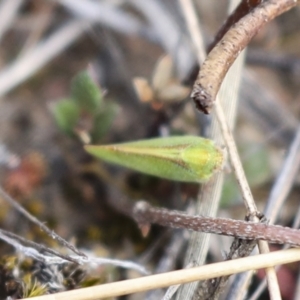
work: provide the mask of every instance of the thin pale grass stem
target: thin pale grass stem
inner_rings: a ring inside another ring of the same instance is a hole
[[[216,103],[215,107],[215,111],[222,133],[229,154],[229,158],[231,162],[232,168],[235,175],[239,184],[247,211],[248,215],[255,215],[258,213],[256,205],[254,200],[248,183],[242,166],[234,139],[227,123],[222,107],[217,103]]]
[[[4,240],[5,241],[20,251],[21,251],[22,248],[26,254],[26,249],[29,247],[34,250],[38,250],[37,253],[40,254],[39,252],[43,252],[46,253],[51,254],[64,260],[65,261],[69,261],[77,264],[79,262],[68,255],[64,255],[56,251],[41,244],[36,243],[26,239],[13,233],[0,229],[0,239]],[[21,245],[24,244],[28,245],[28,247]],[[40,258],[36,256],[36,258],[38,258],[39,259]],[[28,251],[27,251],[28,254],[30,252]]]
[[[179,0],[188,28],[191,37],[195,48],[198,62],[200,64],[205,60],[206,56],[206,54],[204,42],[202,38],[202,34],[200,29],[198,20],[193,4],[191,0],[185,1],[187,0]]]
[[[284,201],[286,200],[289,193],[295,180],[296,180],[296,176],[299,170],[300,160],[300,127],[298,127],[292,144],[291,145],[280,172],[274,184],[270,194],[265,212],[266,216],[270,219],[270,224],[273,224],[281,210]],[[266,282],[264,279],[257,288],[249,300],[256,300],[261,294],[264,290],[266,286]],[[300,210],[298,210],[298,214],[294,221],[293,228],[299,228]]]
[[[74,20],[67,23],[47,38],[41,41],[32,49],[16,59],[15,61],[3,69],[0,74],[0,96],[4,95],[29,78],[78,39],[92,22],[97,22],[122,33],[131,34],[136,34],[145,36],[151,40],[157,40],[152,31],[145,28],[137,20],[121,11],[116,10],[110,5],[99,4],[89,1],[77,1],[83,4],[81,12],[92,11],[94,17],[89,16],[87,20]],[[76,6],[74,1],[65,1],[61,0],[60,3],[68,7],[72,5],[73,9],[78,6],[76,1]],[[8,0],[5,2],[12,2],[17,0]],[[92,8],[96,5],[97,10]],[[122,26],[119,25],[122,19]],[[2,18],[0,18],[1,23]]]
[[[273,224],[281,210],[282,206],[284,202],[287,198],[292,187],[296,179],[299,170],[300,162],[300,125],[297,130],[293,141],[291,145],[280,172],[274,184],[269,197],[266,208],[264,213],[269,220]]]
[[[8,244],[12,246],[19,252],[26,256],[34,258],[36,260],[41,261],[45,263],[45,265],[49,265],[56,264],[54,265],[65,264],[70,262],[82,265],[99,265],[97,266],[106,265],[111,265],[123,268],[134,270],[144,275],[149,275],[149,272],[141,265],[131,261],[114,259],[107,258],[103,257],[99,257],[89,256],[87,257],[71,255],[63,255],[54,250],[51,249],[44,246],[25,239],[16,235],[0,229],[0,239],[4,241]],[[24,246],[23,244],[27,244],[29,246]],[[48,256],[46,253],[52,254]]]
[[[214,278],[222,276],[226,276],[250,270],[255,270],[263,268],[272,267],[276,265],[294,262],[300,260],[300,249],[289,249],[280,251],[227,261],[208,265],[160,274],[127,280],[80,289],[54,294],[36,297],[35,300],[89,300],[102,299],[135,293],[153,289],[167,287],[173,285]]]
[[[137,18],[132,14],[128,13],[124,10],[120,9],[116,4],[111,1],[98,1],[82,0],[78,1],[68,0],[51,0],[57,2],[63,6],[73,14],[77,18],[79,18],[89,23],[99,23],[107,27],[123,34],[130,35],[135,35],[143,37],[153,42],[157,42],[157,35],[150,26],[146,25]]]
[[[205,55],[205,51],[203,46],[203,42],[201,42],[201,33],[199,23],[193,7],[192,1],[180,1],[190,33],[195,46],[198,52],[197,54],[200,65],[201,64]],[[237,89],[235,89],[235,93],[230,94],[226,89],[226,88],[222,86],[222,91],[221,96],[226,95],[226,115],[229,119],[230,124],[233,128],[235,117],[235,111],[234,98],[237,102]],[[212,203],[212,195],[217,195],[216,203],[217,202],[221,193],[211,193],[211,187],[205,185],[202,189],[201,196],[202,194],[201,200],[206,199],[205,195],[209,192],[209,203]],[[236,77],[240,70],[241,72],[241,67],[238,65],[241,65],[243,60],[242,57],[241,55],[233,71]],[[188,299],[190,298],[186,296],[192,294],[193,286],[192,284],[190,289],[187,288],[180,296]],[[218,128],[214,127],[214,131],[212,131],[214,134],[213,138],[217,137],[218,142],[222,141]],[[239,82],[238,78],[234,78],[231,74],[231,72],[229,72],[227,82],[234,80],[237,86],[239,86]],[[230,10],[234,9],[235,5],[234,1],[230,1]],[[216,183],[222,182],[222,176],[217,176],[221,178],[216,179]],[[208,245],[206,238],[206,243],[201,243],[200,249],[202,249],[204,245]],[[192,246],[197,245],[197,240],[191,244]],[[216,211],[216,204],[214,210],[210,209],[209,212]],[[230,87],[232,91],[232,82],[230,82]],[[221,185],[215,185],[212,186],[216,188]],[[193,251],[191,255],[194,256],[195,251]],[[231,106],[228,101],[233,104]],[[231,100],[227,100],[228,97]]]
[[[292,186],[296,178],[299,169],[300,161],[300,127],[298,127],[292,144],[291,145],[280,172],[274,184],[269,197],[265,211],[266,216],[269,218],[271,225],[275,221],[280,211],[284,201],[286,200]],[[266,287],[266,280],[263,280],[257,288],[249,300],[255,300],[259,297]],[[292,228],[298,228],[299,226],[297,221],[298,219],[296,217]],[[248,281],[252,277],[249,273]],[[243,279],[246,280],[246,278]]]
[[[236,146],[228,125],[221,105],[217,102],[215,106],[216,115],[219,122],[220,127],[229,155],[230,160],[234,170],[235,175],[237,179],[241,189],[245,205],[249,214],[255,216],[258,212],[248,183],[237,151]],[[278,282],[277,282],[275,270],[273,269],[267,269],[266,271],[267,273],[270,293],[272,299],[281,299]],[[266,253],[269,251],[268,244],[260,240],[258,243],[261,252]],[[259,222],[258,218],[254,217],[255,222]],[[197,31],[197,30],[193,30],[194,35]],[[201,31],[198,30],[198,35]],[[195,24],[192,25],[195,27]],[[189,21],[187,18],[187,22]],[[197,27],[197,21],[196,24]]]
[[[0,76],[0,96],[2,96],[11,90],[34,74],[45,65],[74,42],[83,33],[87,25],[79,21],[73,21],[63,26],[45,40],[41,41],[35,48],[18,58],[12,63],[1,71]]]
[[[248,292],[251,281],[254,271],[250,271],[242,273],[236,275],[233,282],[230,287],[229,291],[226,296],[226,300],[242,300],[246,299],[246,296]]]
[[[215,216],[218,210],[224,175],[223,173],[219,173],[207,183],[202,185],[199,191],[197,198],[196,207],[197,213],[208,216]],[[201,27],[201,25],[196,14],[195,9],[191,0],[183,0],[178,3],[180,3],[184,17],[186,23],[194,46],[197,52],[196,55],[200,66],[205,59],[206,54]],[[210,245],[210,235],[208,234],[194,232],[190,235],[190,239],[185,259],[185,265],[192,263],[199,265],[204,264]],[[230,120],[231,125],[233,126],[235,118],[235,110],[237,98],[237,92],[239,83],[236,79],[236,74],[239,74],[242,64],[242,59],[239,59],[237,64],[236,64],[234,72],[229,72],[229,74],[227,83],[230,82],[230,93],[232,93],[226,106],[227,112],[227,116]],[[198,282],[195,282],[181,287],[175,298],[179,300],[183,299],[187,300],[192,299],[197,291]],[[222,145],[223,141],[217,122],[213,116],[210,123],[208,136],[214,140],[217,144]],[[224,95],[228,92],[228,84],[225,83],[222,87],[222,95],[220,96],[220,100],[225,99]]]
[[[228,125],[222,108],[220,103],[216,102],[215,105],[215,111],[224,139],[226,145],[233,170],[241,190],[243,198],[248,214],[254,216],[253,221],[259,222],[259,218],[255,217],[258,213],[258,211],[245,175],[234,140]],[[277,299],[280,300],[281,296],[277,279],[275,270],[271,268],[266,269],[269,290],[271,299],[273,300]],[[261,253],[269,253],[269,248],[267,242],[262,241],[258,241],[259,249]]]
[[[35,23],[26,40],[22,48],[19,53],[20,58],[22,56],[27,52],[31,51],[38,43],[42,38],[42,37],[45,32],[50,26],[55,17],[54,15],[56,6],[56,2],[55,4],[54,2],[49,5],[45,5],[37,12],[40,16]]]
[[[86,255],[77,249],[71,244],[57,234],[52,230],[48,228],[45,224],[40,221],[34,216],[31,214],[9,195],[0,187],[0,195],[2,198],[4,200],[28,220],[39,227],[42,230],[50,237],[55,240],[56,240],[63,246],[69,249],[75,253],[81,256],[86,257]]]
[[[13,22],[14,21],[19,9],[24,2],[23,0],[3,0],[0,7],[0,41],[5,33],[10,27]]]
[[[210,112],[215,102],[218,91],[227,72],[240,53],[248,44],[256,33],[267,23],[281,14],[296,6],[299,2],[295,0],[269,0],[263,2],[257,6],[249,13],[232,26],[223,37],[210,52],[207,58],[202,65],[197,79],[194,85],[192,96],[193,99],[197,108],[207,114]]]
[[[172,59],[176,65],[176,69],[179,79],[183,80],[187,78],[195,64],[194,56],[190,42],[186,37],[185,33],[180,26],[180,22],[172,16],[172,14],[165,1],[147,0],[148,1],[140,0],[127,0],[133,7],[141,12],[147,21],[155,31],[161,45],[167,53],[171,55]]]

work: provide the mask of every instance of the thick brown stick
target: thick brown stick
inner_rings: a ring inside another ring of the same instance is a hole
[[[165,209],[152,208],[147,202],[138,202],[134,208],[134,217],[140,226],[147,226],[150,224],[155,224],[175,228],[182,228],[196,231],[216,234],[220,235],[233,236],[237,238],[248,240],[264,240],[272,243],[283,244],[285,243],[290,245],[300,247],[300,231],[292,228],[275,225],[270,225],[263,223],[248,222],[239,220],[220,218],[216,218],[200,216],[192,216],[176,211],[172,211]]]
[[[191,96],[194,101],[197,108],[207,114],[209,113],[214,103],[221,84],[228,70],[239,54],[247,45],[256,33],[261,29],[263,25],[269,22],[279,15],[287,11],[298,4],[299,4],[299,0],[268,0],[259,5],[248,14],[242,18],[229,29],[222,39],[211,51],[201,67],[199,74],[194,86]]]
[[[255,7],[259,5],[262,1],[263,0],[242,0],[240,3],[232,13],[226,20],[215,36],[214,41],[210,44],[208,48],[208,52],[210,52],[213,48],[223,37],[232,25],[234,24],[247,14]]]

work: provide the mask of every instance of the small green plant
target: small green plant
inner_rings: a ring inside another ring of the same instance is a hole
[[[46,284],[40,284],[37,280],[37,279],[32,277],[30,274],[26,274],[23,279],[23,287],[24,285],[23,292],[23,297],[26,298],[30,298],[45,295],[48,289]]]
[[[70,98],[63,99],[56,103],[53,109],[53,113],[56,123],[62,132],[70,136],[78,136],[84,143],[95,142],[99,141],[107,132],[110,128],[116,114],[117,106],[113,103],[104,101],[102,89],[98,86],[88,71],[85,70],[76,75],[73,79],[71,85]]]

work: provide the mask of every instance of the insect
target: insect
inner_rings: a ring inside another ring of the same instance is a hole
[[[96,157],[112,163],[118,164],[144,173],[176,181],[191,182],[204,182],[210,179],[214,173],[222,168],[224,159],[222,150],[217,147],[213,141],[205,138],[194,136],[173,136],[124,143],[109,145],[91,145],[85,146],[85,150]]]

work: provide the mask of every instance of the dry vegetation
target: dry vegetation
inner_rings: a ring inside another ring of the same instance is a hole
[[[232,242],[231,238],[220,236],[195,235],[184,231],[168,229],[154,225],[151,229],[138,227],[131,217],[130,207],[138,200],[145,200],[156,206],[231,218],[244,219],[246,212],[240,191],[228,164],[212,184],[206,184],[199,190],[199,184],[177,183],[141,174],[97,161],[84,151],[83,146],[87,139],[99,144],[123,142],[166,135],[211,134],[210,123],[217,127],[214,113],[208,117],[197,112],[189,95],[198,71],[197,57],[180,1],[132,0],[125,1],[1,0],[0,8],[0,183],[4,190],[35,217],[88,256],[132,261],[147,268],[152,273],[161,273],[184,268],[188,266],[223,261],[224,252],[228,253]],[[299,82],[300,74],[300,11],[298,6],[264,26],[251,42],[245,55],[225,82],[220,95],[228,121],[234,129],[234,134],[244,168],[257,206],[275,224],[299,228],[299,176],[297,171],[300,160],[299,124],[300,104]],[[44,259],[51,256],[44,247],[27,243],[31,240],[66,255],[72,255],[71,251],[53,239],[0,196],[0,255],[0,299],[18,299],[133,278],[141,275],[133,266],[98,262],[79,265],[73,262],[52,263]],[[63,99],[69,98],[72,78],[87,67],[101,88],[103,106],[100,121],[90,113],[81,112],[70,131],[61,129],[55,120],[54,107]],[[205,44],[209,45],[227,16],[227,5],[238,1],[212,1],[198,0],[194,2]],[[282,300],[300,299],[298,273],[299,263],[281,266],[277,274]],[[166,290],[157,289],[117,299],[161,299]],[[264,271],[260,270],[249,280],[248,299],[266,277]],[[196,296],[189,289],[179,293],[178,299],[216,299]],[[223,289],[221,299],[240,299],[228,286]],[[252,299],[269,299],[267,287],[262,295]],[[224,143],[220,135],[212,138],[223,147]],[[197,293],[210,291],[206,282]],[[43,257],[33,254],[31,247],[36,248]],[[22,240],[8,233],[13,233],[26,239]],[[279,250],[281,246],[275,245],[270,250]],[[198,245],[197,254],[192,245]]]

